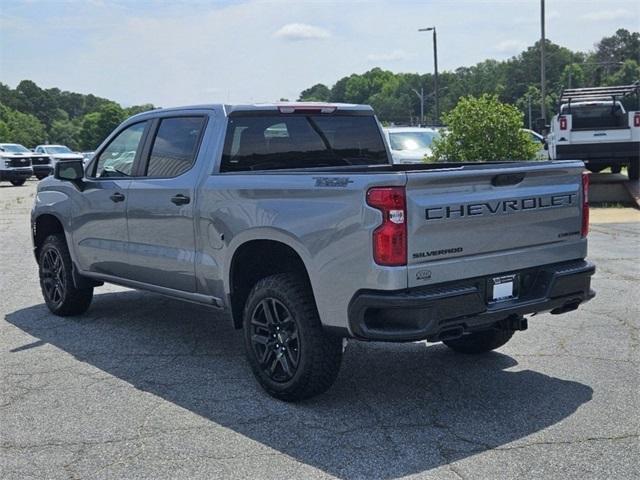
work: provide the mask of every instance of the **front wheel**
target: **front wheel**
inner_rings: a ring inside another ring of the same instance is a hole
[[[492,329],[466,334],[458,338],[450,340],[443,340],[444,344],[456,352],[468,354],[478,354],[488,352],[496,349],[506,344],[514,334],[514,330],[506,330]]]
[[[14,186],[22,186],[26,181],[26,179],[17,179],[15,180],[11,180],[10,183]]]
[[[587,164],[586,166],[587,170],[588,170],[593,173],[598,173],[608,167],[605,165],[591,165]]]
[[[632,160],[631,158],[628,168],[628,178],[631,180],[638,180],[640,175],[640,158],[633,158]]]
[[[39,273],[41,289],[46,305],[53,314],[60,316],[70,316],[82,314],[89,308],[93,294],[93,287],[83,288],[76,288],[73,279],[72,270],[73,266],[64,236],[60,234],[55,234],[47,237],[40,249],[39,258]]]
[[[41,180],[47,177],[48,176],[50,175],[46,174],[38,173],[40,174],[35,174],[35,175],[37,179],[37,180]]]
[[[261,386],[273,397],[287,401],[298,401],[323,393],[334,383],[339,371],[342,355],[342,342],[340,338],[329,335],[322,328],[312,294],[305,280],[294,274],[286,273],[271,276],[261,280],[252,288],[244,308],[243,321],[246,354],[252,370]]]

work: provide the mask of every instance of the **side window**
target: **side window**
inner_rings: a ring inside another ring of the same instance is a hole
[[[142,122],[133,125],[120,132],[100,154],[96,163],[95,177],[101,178],[130,176],[132,172],[133,164],[136,154],[141,147],[141,141],[147,122]]]
[[[205,120],[205,117],[177,117],[162,119],[153,143],[145,175],[151,177],[175,177],[184,173],[190,169],[194,163]]]

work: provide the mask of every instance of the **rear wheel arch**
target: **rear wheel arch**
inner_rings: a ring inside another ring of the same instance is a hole
[[[281,273],[294,273],[307,283],[307,287],[312,291],[309,273],[301,255],[291,246],[280,241],[274,240],[250,240],[240,245],[235,251],[230,264],[228,281],[230,296],[230,301],[233,325],[238,329],[242,328],[243,310],[250,292],[257,282],[267,277]]]
[[[33,224],[33,233],[32,231],[34,246],[34,251],[37,261],[39,258],[39,251],[48,235],[61,234],[66,236],[63,224],[57,216],[49,213],[38,215]]]

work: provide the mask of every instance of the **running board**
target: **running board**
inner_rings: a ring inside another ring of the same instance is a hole
[[[132,280],[122,278],[106,274],[92,272],[80,271],[81,275],[95,280],[119,285],[135,289],[143,290],[159,294],[173,298],[179,299],[211,307],[222,310],[224,309],[224,303],[220,298],[203,294],[183,291]]]

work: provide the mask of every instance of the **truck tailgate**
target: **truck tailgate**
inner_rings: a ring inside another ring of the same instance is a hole
[[[426,172],[419,171],[407,172],[406,195],[407,199],[409,287],[448,281],[448,276],[469,277],[505,271],[511,268],[526,268],[528,263],[540,265],[544,255],[536,254],[542,248],[557,251],[547,257],[549,262],[564,260],[562,251],[575,256],[577,249],[556,249],[564,243],[581,242],[581,226],[582,204],[581,182],[582,162],[565,160],[564,162],[489,164]]]

